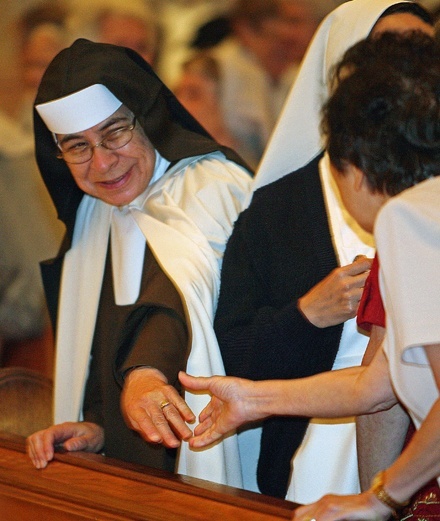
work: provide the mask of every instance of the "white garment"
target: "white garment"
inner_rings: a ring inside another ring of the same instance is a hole
[[[386,336],[383,348],[388,358],[391,377],[396,394],[408,410],[417,428],[423,422],[435,401],[439,399],[439,391],[435,381],[424,350],[421,346],[440,343],[440,279],[439,275],[440,257],[440,177],[434,177],[419,184],[390,199],[380,211],[375,224],[375,234],[380,262],[379,280],[381,293],[386,311]]]
[[[287,98],[280,117],[269,141],[255,178],[254,189],[274,181],[295,170],[309,163],[323,148],[320,130],[321,109],[329,94],[328,77],[332,68],[350,47],[367,36],[378,19],[387,8],[399,2],[395,0],[352,0],[344,3],[333,11],[322,21],[309,46],[295,81]]]
[[[146,245],[145,237],[137,224],[133,210],[142,206],[149,191],[149,186],[146,191],[129,204],[123,207],[113,207],[111,221],[111,250],[113,283],[115,295],[115,301],[117,305],[126,305],[133,304],[137,299],[140,292]],[[156,150],[155,155],[155,166],[154,173],[149,185],[150,186],[164,175],[171,162],[165,160]]]
[[[205,156],[185,159],[170,169],[147,189],[143,203],[139,206],[133,205],[130,210],[162,268],[178,287],[189,317],[192,343],[187,369],[190,374],[199,375],[225,374],[212,324],[218,293],[220,266],[226,242],[249,189],[251,178],[245,170],[228,160],[220,152]],[[55,385],[55,423],[66,421],[77,421],[80,417],[107,249],[107,245],[113,206],[85,195],[78,210],[71,250],[67,252],[64,262],[60,297]],[[241,478],[236,437],[232,436],[223,442],[203,451],[191,451],[187,443],[183,443],[180,453],[178,472],[203,479],[240,487]],[[207,396],[187,394],[184,398],[197,416],[208,401]]]
[[[312,419],[308,427],[303,441],[292,460],[292,473],[286,499],[303,504],[316,501],[326,494],[354,494],[360,491],[356,445],[356,427],[354,418],[328,419]],[[333,240],[341,267],[351,263],[356,255],[365,255],[371,258],[374,254],[372,236],[361,229],[343,206],[337,187],[329,170],[329,160],[326,154],[320,163],[320,172]],[[358,332],[355,318],[345,321],[338,351],[332,370],[360,365],[368,342],[368,337]]]
[[[126,207],[122,208],[114,207],[111,220],[111,253],[113,272],[113,285],[115,289],[115,301],[117,305],[128,305],[134,303],[138,298],[140,291],[144,260],[146,243],[145,238],[137,223],[130,207]],[[128,257],[125,252],[131,252]]]

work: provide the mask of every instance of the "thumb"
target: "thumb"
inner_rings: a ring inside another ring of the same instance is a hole
[[[179,380],[187,389],[197,391],[204,390],[208,390],[208,383],[207,383],[209,379],[205,377],[196,377],[188,375],[185,371],[179,371]]]
[[[356,256],[352,264],[349,264],[348,267],[349,272],[353,275],[355,275],[366,272],[366,271],[370,270],[372,262],[372,259],[369,258],[364,255],[359,255],[357,256]]]

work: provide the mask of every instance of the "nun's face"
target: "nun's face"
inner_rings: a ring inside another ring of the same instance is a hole
[[[78,164],[67,163],[70,170],[79,188],[88,194],[114,206],[122,206],[130,203],[145,191],[152,178],[155,165],[155,152],[151,143],[145,135],[139,124],[134,127],[132,139],[125,145],[115,150],[111,150],[103,146],[93,146],[101,143],[111,132],[132,125],[133,117],[126,107],[122,107],[107,119],[87,130],[73,134],[57,135],[58,142],[63,148],[87,144],[91,145],[93,153],[91,159],[86,162]]]

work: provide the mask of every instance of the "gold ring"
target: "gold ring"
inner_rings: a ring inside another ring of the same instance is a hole
[[[165,400],[161,402],[160,407],[162,410],[166,407],[172,404],[168,401]]]

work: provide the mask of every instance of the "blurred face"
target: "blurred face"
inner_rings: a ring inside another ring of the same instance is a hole
[[[306,1],[301,0],[295,1],[287,0],[280,2],[279,15],[263,20],[259,27],[243,26],[237,30],[244,44],[254,53],[261,64],[272,78],[276,80],[285,72],[288,67],[300,62],[317,26],[316,22]]]
[[[378,212],[389,196],[378,192],[373,192],[369,186],[363,172],[353,165],[348,165],[345,171],[341,172],[331,163],[331,173],[338,187],[343,203],[347,210],[363,229],[370,233],[373,232],[374,223]]]
[[[100,26],[100,39],[102,43],[108,43],[130,48],[139,53],[148,63],[152,65],[154,60],[154,35],[149,34],[147,28],[143,22],[135,18],[128,16],[110,14],[103,19]]]
[[[288,0],[281,2],[281,15],[278,21],[278,26],[275,30],[276,37],[279,43],[279,46],[285,54],[287,59],[292,63],[299,63],[302,59],[309,43],[314,34],[318,24],[314,17],[311,9],[307,1],[296,1]]]
[[[295,1],[288,0],[280,2],[278,16],[264,20],[258,29],[252,28],[249,32],[247,40],[249,46],[265,69],[275,80],[279,78],[289,66],[299,63],[302,59],[309,43],[316,29],[317,25],[306,2],[301,0]]]
[[[413,14],[407,13],[396,13],[382,18],[376,23],[371,32],[373,36],[387,31],[400,32],[404,32],[410,30],[420,30],[434,37],[434,28]]]
[[[181,76],[178,84],[174,90],[175,95],[186,109],[198,120],[203,124],[203,120],[207,117],[208,119],[210,111],[216,110],[219,102],[217,85],[214,80],[196,72],[188,71],[184,71]]]
[[[67,163],[77,185],[86,193],[114,206],[122,206],[128,204],[145,191],[153,175],[155,164],[155,152],[151,142],[147,139],[138,123],[134,129],[132,140],[122,147],[116,150],[109,150],[102,146],[94,147],[91,160],[81,164]],[[133,117],[125,107],[121,107],[117,112],[102,122],[87,130],[72,134],[57,134],[58,142],[64,149],[88,143],[92,145],[99,143],[111,132],[120,128],[129,126],[133,122]]]
[[[55,30],[43,27],[34,31],[25,43],[22,49],[21,56],[21,62],[22,66],[24,87],[28,90],[33,92],[37,90],[43,75],[47,67],[54,57],[64,47],[63,42]]]

